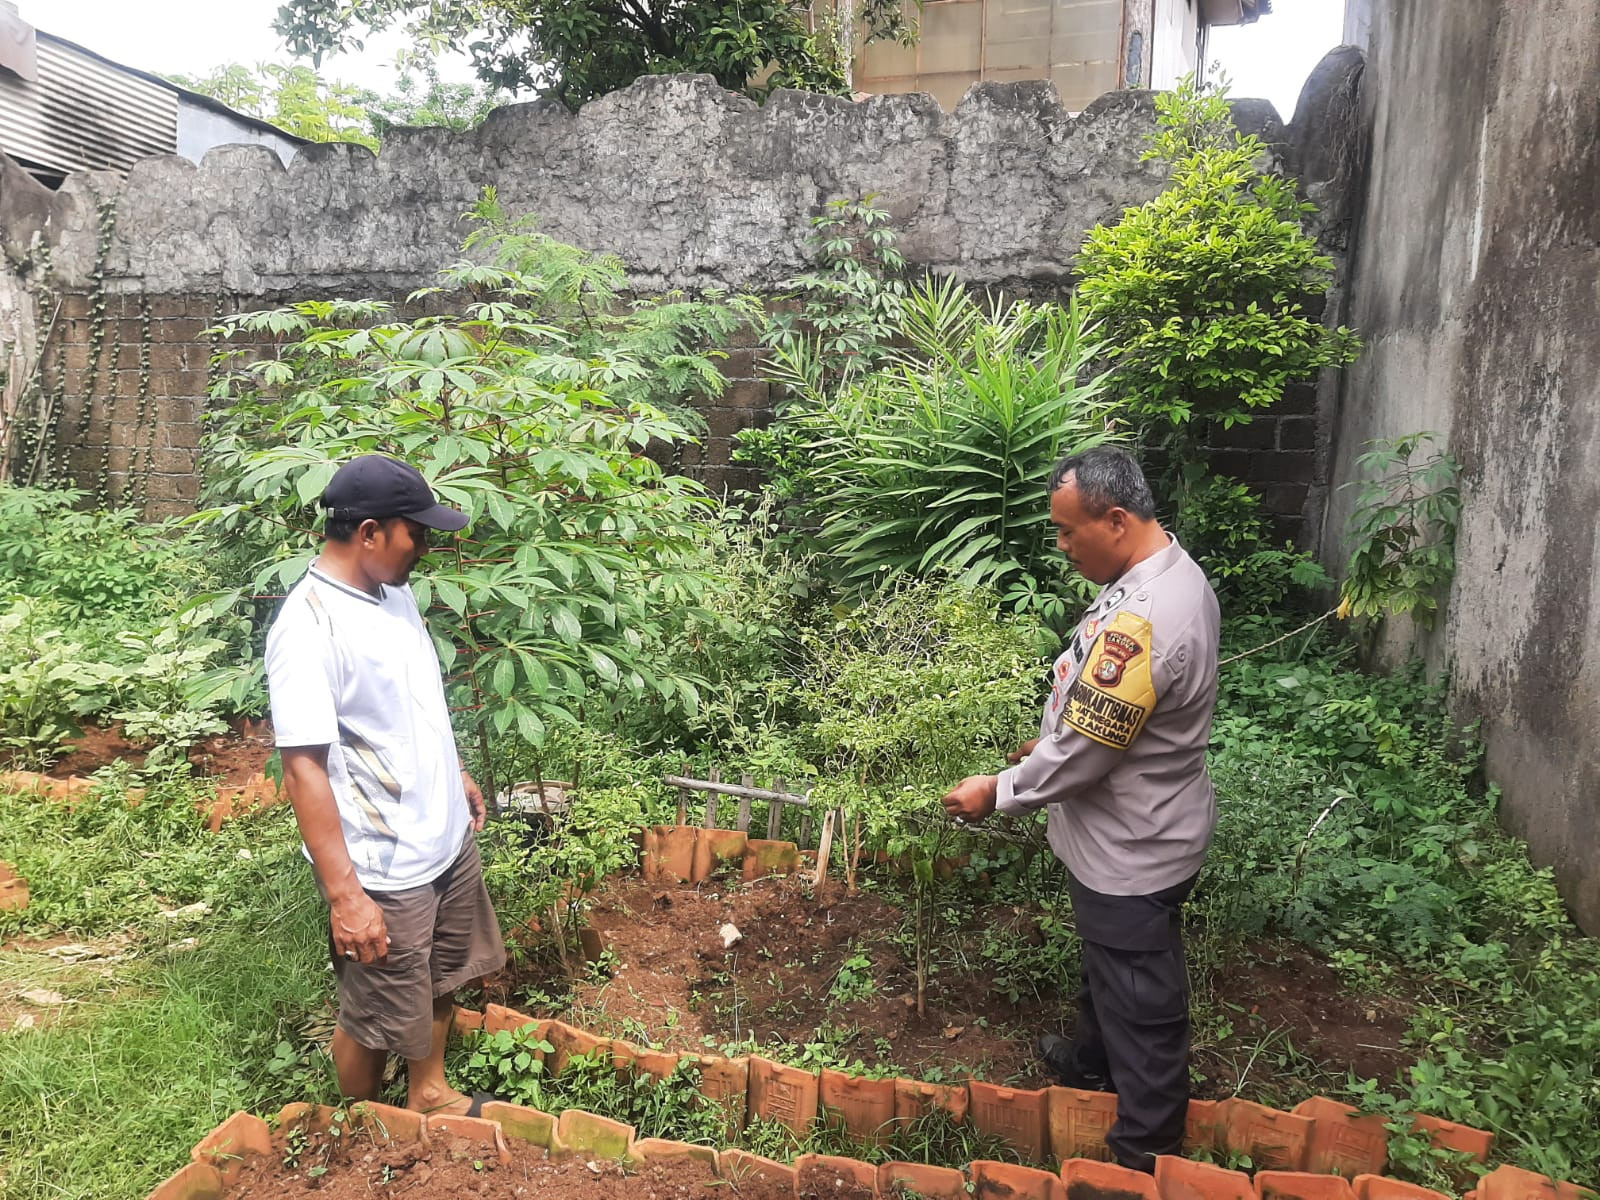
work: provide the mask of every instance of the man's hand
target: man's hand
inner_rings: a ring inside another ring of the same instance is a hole
[[[980,823],[995,811],[998,777],[990,775],[974,775],[966,778],[943,798],[943,803],[948,815],[953,819],[971,824]]]
[[[474,832],[481,832],[484,827],[486,819],[486,803],[480,788],[464,768],[461,773],[467,802],[472,816],[471,826]]]
[[[1025,742],[1014,751],[1007,755],[1008,763],[1015,765],[1032,754],[1037,747],[1041,739],[1036,737]]]
[[[389,939],[382,911],[364,892],[358,891],[331,904],[330,925],[335,952],[343,958],[366,965],[383,962],[388,955]]]

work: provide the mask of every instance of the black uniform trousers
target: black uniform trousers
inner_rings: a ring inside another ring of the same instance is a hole
[[[1182,1153],[1189,1096],[1189,995],[1180,920],[1181,907],[1195,884],[1195,877],[1151,895],[1127,897],[1096,893],[1068,875],[1077,929],[1083,943],[1078,1015],[1072,1046],[1073,1063],[1079,1074],[1107,1079],[1118,1098],[1117,1119],[1106,1139],[1118,1164],[1153,1173],[1155,1155]]]

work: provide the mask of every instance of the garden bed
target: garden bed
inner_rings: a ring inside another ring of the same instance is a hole
[[[971,1077],[1029,1087],[1047,1084],[1032,1048],[1040,1031],[1071,1028],[1076,981],[1062,978],[1054,995],[1015,1001],[1001,990],[980,951],[985,932],[998,927],[1023,948],[1038,938],[1039,910],[1000,904],[977,904],[961,929],[949,966],[933,977],[924,1014],[916,1013],[914,969],[888,936],[905,922],[890,888],[852,892],[834,879],[815,889],[802,875],[769,876],[747,883],[727,874],[689,885],[619,875],[602,883],[587,917],[605,949],[600,971],[569,986],[556,963],[525,957],[485,983],[485,1001],[544,1015],[559,1015],[608,1036],[621,1036],[672,1051],[696,1051],[741,1041],[788,1046],[798,1053],[821,1041],[828,1053],[864,1066],[938,1081]],[[1402,1000],[1351,995],[1332,970],[1295,946],[1261,942],[1242,949],[1238,969],[1218,971],[1209,1004],[1227,1015],[1234,1033],[1196,1045],[1199,1099],[1233,1096],[1247,1071],[1238,1049],[1273,1038],[1309,1057],[1329,1077],[1391,1078],[1413,1059],[1402,1047],[1410,1007]],[[731,923],[740,941],[725,948],[720,930]]]
[[[334,1198],[403,1195],[421,1200],[468,1195],[494,1200],[539,1196],[562,1200],[689,1200],[733,1193],[744,1200],[968,1200],[1349,1200],[1445,1200],[1439,1193],[1366,1172],[1347,1179],[1299,1171],[1262,1170],[1253,1178],[1239,1171],[1162,1156],[1153,1177],[1090,1159],[1070,1156],[1054,1171],[982,1160],[951,1168],[908,1162],[867,1163],[853,1158],[804,1153],[791,1166],[738,1150],[634,1136],[633,1128],[576,1109],[554,1116],[515,1104],[486,1103],[482,1118],[419,1114],[377,1103],[337,1108],[291,1103],[269,1122],[238,1112],[193,1147],[190,1162],[154,1191],[148,1200],[279,1200],[313,1193]],[[1578,1188],[1506,1165],[1480,1179],[1476,1194],[1487,1200],[1580,1200]]]

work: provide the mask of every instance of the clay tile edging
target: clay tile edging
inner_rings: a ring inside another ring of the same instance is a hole
[[[1150,1175],[1114,1164],[1085,1158],[1069,1158],[1062,1163],[1061,1175],[1069,1200],[1076,1198],[1091,1198],[1099,1200],[1162,1200],[1154,1178]]]
[[[1214,1151],[1218,1148],[1222,1135],[1222,1117],[1219,1111],[1219,1101],[1192,1099],[1188,1103],[1186,1122],[1185,1147],[1191,1151],[1198,1149]]]
[[[463,1138],[488,1150],[492,1150],[501,1165],[509,1165],[512,1158],[501,1126],[493,1120],[453,1114],[429,1114],[421,1120],[426,1141],[435,1141],[447,1137]]]
[[[1313,1129],[1313,1121],[1309,1118],[1279,1111],[1247,1100],[1233,1098],[1219,1102],[1218,1111],[1221,1116],[1223,1148],[1248,1155],[1257,1168],[1298,1171],[1305,1163]]]
[[[556,1135],[564,1149],[603,1158],[618,1160],[627,1158],[634,1141],[635,1131],[633,1127],[603,1116],[576,1109],[566,1109],[557,1118]]]
[[[967,1119],[970,1109],[970,1094],[967,1084],[951,1085],[927,1083],[905,1078],[896,1078],[894,1082],[896,1118],[903,1121],[916,1119],[925,1116],[935,1108],[943,1108],[955,1122],[960,1123]]]
[[[484,1011],[481,1027],[487,1034],[503,1031],[514,1031],[530,1025],[539,1025],[538,1019],[519,1011],[495,1004],[489,1004]]]
[[[219,1172],[207,1164],[190,1162],[159,1185],[149,1195],[147,1200],[221,1200],[225,1186]]]
[[[795,1172],[792,1167],[739,1149],[727,1149],[718,1152],[717,1167],[718,1176],[733,1185],[736,1192],[739,1183],[754,1178],[760,1178],[793,1189],[795,1184]]]
[[[1178,1157],[1164,1155],[1157,1157],[1154,1177],[1162,1200],[1258,1200],[1250,1179],[1245,1173]]]
[[[748,834],[744,831],[700,828],[696,837],[692,859],[691,880],[696,883],[704,881],[721,869],[728,869],[741,874],[747,853]]]
[[[973,1195],[980,1200],[1066,1200],[1066,1187],[1059,1177],[1048,1171],[993,1161],[979,1160],[971,1163],[969,1169],[973,1186]]]
[[[457,1006],[453,1010],[452,1031],[457,1034],[465,1034],[483,1029],[487,1013]]]
[[[22,910],[28,907],[30,899],[29,885],[27,880],[16,873],[14,865],[0,860],[0,910]]]
[[[659,1081],[671,1076],[679,1065],[680,1055],[672,1052],[648,1050],[622,1039],[613,1039],[611,1043],[613,1067],[619,1072],[635,1076],[641,1074],[648,1075]]]
[[[797,845],[791,842],[761,839],[748,839],[742,873],[743,880],[748,881],[774,874],[789,874],[799,869],[800,857]]]
[[[563,1149],[557,1133],[557,1117],[540,1110],[504,1101],[489,1101],[482,1106],[483,1118],[501,1126],[505,1136],[545,1149],[553,1157],[558,1156]]]
[[[1353,1187],[1358,1200],[1449,1200],[1441,1193],[1415,1184],[1377,1175],[1359,1175],[1353,1181]]]
[[[816,1074],[774,1062],[759,1056],[751,1056],[749,1060],[748,1093],[748,1112],[765,1120],[781,1122],[800,1138],[807,1136],[816,1120],[819,1100],[819,1080]]]
[[[1479,1178],[1476,1190],[1480,1200],[1582,1200],[1586,1197],[1591,1200],[1598,1194],[1593,1189],[1587,1190],[1574,1183],[1559,1182],[1531,1171],[1506,1164]]]
[[[1380,1174],[1386,1166],[1388,1154],[1388,1137],[1385,1118],[1380,1114],[1362,1115],[1358,1109],[1327,1097],[1313,1097],[1300,1103],[1291,1111],[1296,1115],[1311,1119],[1313,1123],[1305,1164],[1307,1170],[1350,1178],[1364,1174]]]
[[[972,1123],[981,1131],[1005,1138],[1020,1152],[1038,1162],[1044,1162],[1049,1152],[1049,1089],[1030,1090],[1006,1088],[974,1080],[969,1082]]]
[[[647,1138],[634,1141],[629,1150],[628,1161],[637,1164],[652,1162],[658,1163],[697,1162],[707,1165],[715,1173],[719,1151],[713,1146],[656,1138]]]
[[[1355,1200],[1355,1194],[1349,1180],[1337,1175],[1306,1172],[1293,1172],[1266,1170],[1257,1172],[1254,1178],[1255,1188],[1260,1200]]]
[[[672,881],[686,883],[692,880],[698,829],[691,826],[652,826],[645,831],[641,872],[646,881],[659,882]]]
[[[544,1023],[541,1033],[543,1039],[552,1045],[554,1051],[546,1055],[551,1064],[553,1072],[557,1074],[563,1071],[572,1058],[600,1053],[609,1053],[610,1039],[603,1038],[558,1020],[551,1020]]]
[[[1493,1134],[1440,1118],[1417,1113],[1413,1118],[1416,1130],[1428,1133],[1435,1147],[1467,1154],[1480,1163],[1486,1162],[1491,1151],[1493,1142]]]
[[[819,1100],[826,1116],[839,1124],[855,1138],[881,1145],[887,1142],[892,1132],[896,1114],[896,1080],[854,1077],[825,1067],[819,1075]]]
[[[1078,1159],[1107,1160],[1111,1154],[1105,1138],[1117,1119],[1117,1096],[1109,1094],[1061,1087],[1050,1087],[1048,1091],[1048,1119],[1051,1151],[1059,1160]]]
[[[245,1156],[251,1154],[267,1154],[271,1152],[271,1131],[266,1122],[251,1114],[242,1111],[234,1114],[194,1146],[191,1152],[191,1161],[213,1167],[217,1171],[225,1185],[231,1185],[242,1170]]]
[[[693,1063],[701,1072],[700,1092],[724,1109],[729,1140],[736,1138],[744,1130],[750,1110],[749,1089],[750,1064],[748,1057],[726,1058],[685,1054],[680,1057]]]

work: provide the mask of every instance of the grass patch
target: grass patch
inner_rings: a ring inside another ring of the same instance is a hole
[[[126,903],[134,920],[126,960],[96,971],[90,963],[67,968],[24,945],[6,955],[7,973],[45,980],[77,1001],[55,1025],[0,1034],[0,1192],[14,1200],[140,1198],[186,1161],[190,1146],[238,1109],[269,1111],[291,1099],[327,1099],[335,1095],[321,1056],[301,1046],[304,1022],[330,998],[323,913],[285,811],[238,824],[227,837],[183,836],[184,822],[169,812],[143,812],[111,804],[85,804],[75,813],[34,800],[0,797],[0,822],[7,849],[36,872],[43,862],[62,868],[60,877],[35,873],[44,902],[22,914],[24,934],[66,927],[83,934],[115,928],[116,906]],[[212,914],[182,926],[150,913],[152,895],[206,899]],[[66,840],[64,834],[96,825],[109,837]],[[149,886],[143,903],[127,894],[136,875]],[[205,862],[214,870],[209,885],[192,873]],[[72,926],[47,919],[50,913],[78,915]],[[248,860],[237,857],[243,840],[257,847]],[[192,813],[179,807],[189,827],[200,828]]]

